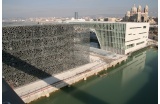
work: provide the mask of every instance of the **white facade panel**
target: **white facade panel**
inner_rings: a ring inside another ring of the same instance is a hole
[[[149,23],[126,23],[126,30],[125,41],[125,45],[126,49],[125,50],[125,54],[135,51],[146,46],[147,41],[148,37],[149,27]]]

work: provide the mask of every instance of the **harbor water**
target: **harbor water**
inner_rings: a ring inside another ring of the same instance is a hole
[[[29,104],[158,104],[158,50],[153,48],[147,48],[143,49],[133,53],[127,60],[127,61],[101,72],[97,75],[90,77],[85,81],[81,81],[77,83],[72,85],[69,87],[67,86],[53,93],[47,98],[45,97],[32,102]]]

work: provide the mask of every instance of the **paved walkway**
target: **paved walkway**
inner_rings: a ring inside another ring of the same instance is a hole
[[[97,67],[101,66],[103,64],[107,64],[99,58],[95,56],[91,56],[92,60],[92,63],[87,64],[73,69],[71,69],[67,71],[54,75],[52,75],[52,77],[47,78],[43,80],[41,80],[31,83],[27,85],[22,86],[18,88],[14,89],[19,96],[21,96],[34,91],[36,90],[44,87],[57,82],[68,78],[76,75],[80,73],[82,73],[88,70],[93,70]]]

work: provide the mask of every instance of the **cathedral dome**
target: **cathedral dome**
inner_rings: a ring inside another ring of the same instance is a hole
[[[144,9],[144,12],[148,12],[148,8],[149,9],[147,4]]]
[[[132,13],[137,13],[137,8],[135,7],[135,3],[131,10]]]
[[[142,10],[142,8],[139,4],[138,8],[138,12],[141,12]]]
[[[148,9],[148,5],[146,5],[145,8]]]
[[[130,11],[127,11],[126,16],[130,16]]]

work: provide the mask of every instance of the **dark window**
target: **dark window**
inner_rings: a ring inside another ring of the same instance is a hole
[[[146,28],[146,26],[143,26],[143,28]]]
[[[143,33],[138,33],[140,34],[144,34],[148,32],[141,32]]]
[[[136,41],[134,40],[139,40],[141,38],[137,38],[137,39],[126,41],[127,42]]]
[[[140,28],[142,27],[132,27],[129,29],[133,29]]]
[[[126,49],[128,49],[134,47],[134,44],[131,44],[127,45]]]
[[[144,42],[144,41],[137,43],[135,44],[138,45],[145,43]]]

